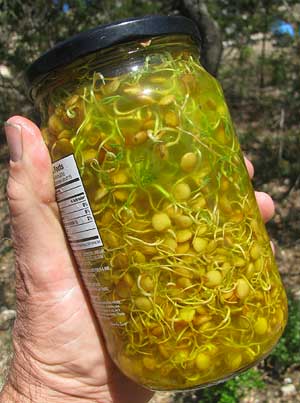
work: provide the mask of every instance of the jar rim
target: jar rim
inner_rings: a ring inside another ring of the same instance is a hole
[[[191,36],[200,45],[201,41],[201,37],[196,24],[193,20],[182,16],[173,16],[152,15],[143,17],[124,19],[116,21],[112,23],[98,26],[97,27],[80,33],[62,42],[57,43],[54,47],[50,49],[43,54],[28,67],[25,73],[25,79],[30,89],[38,79],[56,69],[72,63],[76,60],[88,54],[126,42],[164,35],[173,34],[183,34]]]

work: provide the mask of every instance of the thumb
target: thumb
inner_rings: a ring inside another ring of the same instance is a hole
[[[69,281],[73,281],[74,276],[73,261],[68,249],[65,237],[60,221],[58,207],[55,201],[55,195],[50,157],[46,146],[42,138],[40,130],[29,120],[19,116],[15,116],[9,119],[4,126],[10,153],[9,177],[7,187],[7,193],[11,218],[12,234],[16,256],[17,268],[20,268],[23,285],[27,292],[31,294],[41,291],[50,290],[58,290],[58,287],[69,287]]]

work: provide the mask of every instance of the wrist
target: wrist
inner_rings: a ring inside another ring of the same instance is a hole
[[[75,398],[71,396],[47,390],[43,387],[38,387],[30,385],[25,389],[27,390],[22,390],[19,388],[16,390],[13,384],[7,383],[0,394],[0,403],[59,403],[98,403],[98,400],[88,400],[80,398]]]
[[[73,394],[67,394],[48,386],[51,382],[51,374],[43,379],[37,372],[35,367],[31,362],[20,360],[14,358],[7,378],[7,381],[0,395],[0,403],[63,403],[108,403],[107,398],[89,398],[77,396],[75,390]]]

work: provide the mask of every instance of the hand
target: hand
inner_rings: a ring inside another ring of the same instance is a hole
[[[39,130],[33,123],[22,117],[14,117],[9,120],[6,131],[11,156],[9,177],[7,191],[11,217],[12,234],[16,258],[16,282],[17,316],[14,327],[13,340],[15,354],[6,391],[7,395],[17,393],[39,403],[47,401],[56,403],[69,402],[130,403],[134,402],[139,403],[147,402],[153,394],[139,386],[121,374],[107,355],[99,327],[92,312],[72,255],[69,249],[61,225],[55,197],[50,157]],[[0,402],[7,403],[3,395]]]
[[[152,394],[123,376],[108,357],[99,328],[91,309],[84,289],[77,273],[77,269],[63,232],[55,199],[50,157],[39,130],[34,124],[22,117],[12,117],[8,122],[6,133],[11,155],[10,170],[7,191],[11,216],[12,233],[16,256],[16,272],[17,318],[15,323],[13,340],[15,353],[8,382],[2,395],[0,402],[4,403],[4,397],[17,393],[40,403],[42,397],[48,402],[76,402],[125,403],[129,402],[142,403],[149,400]],[[270,197],[264,193],[255,193],[264,221],[270,219],[274,212],[274,206]],[[249,174],[253,177],[253,167],[250,162],[246,161]]]

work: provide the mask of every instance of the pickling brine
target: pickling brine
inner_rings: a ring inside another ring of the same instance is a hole
[[[216,80],[205,71],[199,62],[198,46],[192,37],[183,32],[155,36],[155,31],[152,36],[97,50],[51,72],[36,87],[35,100],[43,115],[43,134],[53,161],[62,161],[67,156],[74,156],[103,246],[74,251],[98,318],[112,359],[127,376],[150,389],[161,390],[182,390],[216,383],[252,366],[269,353],[283,332],[287,316],[286,296],[275,262],[266,230],[259,212],[240,148],[220,86]]]

